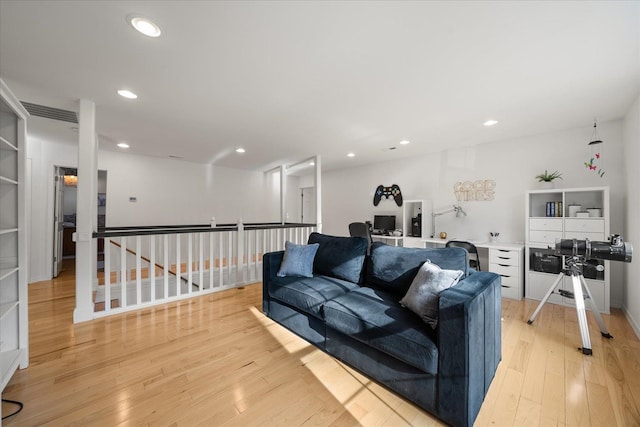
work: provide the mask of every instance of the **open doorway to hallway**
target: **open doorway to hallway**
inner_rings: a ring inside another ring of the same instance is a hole
[[[300,223],[316,223],[316,200],[315,187],[304,187],[300,188],[301,194],[301,214]]]
[[[54,244],[52,264],[52,277],[58,277],[62,269],[62,263],[63,259],[75,258],[75,243],[72,236],[76,231],[77,193],[77,185],[78,181],[76,168],[69,167],[55,166],[54,177],[55,186],[53,227],[54,233]],[[106,204],[107,170],[98,170],[97,227],[104,227],[106,223]],[[99,241],[98,257],[104,252]]]

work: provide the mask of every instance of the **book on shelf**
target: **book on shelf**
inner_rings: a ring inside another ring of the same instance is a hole
[[[546,216],[549,217],[562,217],[562,209],[563,209],[561,201],[551,201],[546,203]]]

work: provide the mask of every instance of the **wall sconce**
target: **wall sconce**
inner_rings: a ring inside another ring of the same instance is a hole
[[[435,238],[435,217],[450,213],[455,212],[457,218],[465,216],[466,218],[467,214],[460,205],[453,205],[452,207],[444,211],[432,213],[431,218],[431,238]]]

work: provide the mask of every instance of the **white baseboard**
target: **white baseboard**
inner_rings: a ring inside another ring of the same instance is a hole
[[[624,313],[626,318],[634,331],[637,337],[640,339],[640,325],[631,315],[628,311],[624,305],[622,308],[623,313]]]

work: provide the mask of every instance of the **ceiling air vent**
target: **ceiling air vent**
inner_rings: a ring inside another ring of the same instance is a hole
[[[64,110],[26,102],[22,101],[21,103],[29,113],[30,115],[35,116],[56,120],[78,124],[77,114],[72,111]]]

